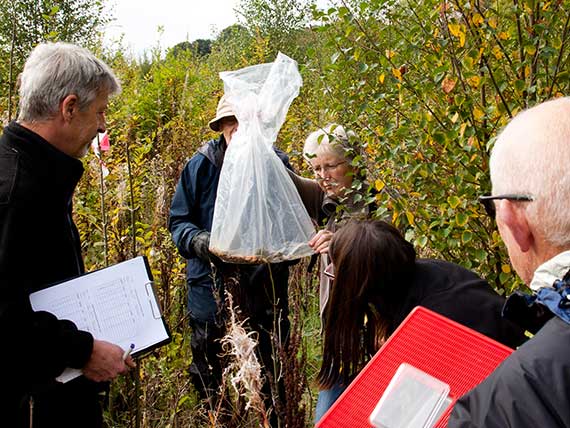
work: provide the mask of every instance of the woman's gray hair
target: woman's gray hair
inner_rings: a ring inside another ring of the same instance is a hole
[[[570,149],[570,98],[566,97],[545,102],[518,114],[500,134],[491,153],[490,166],[493,195],[512,193],[532,196],[534,200],[523,205],[529,221],[549,243],[558,247],[570,247],[570,211],[568,205],[570,198],[570,175],[569,171]]]
[[[342,158],[350,158],[349,152],[350,146],[349,138],[354,138],[355,134],[351,131],[345,131],[344,127],[338,124],[332,123],[313,132],[306,138],[303,150],[303,157],[309,161],[319,154],[330,153]]]
[[[80,110],[84,110],[102,91],[110,95],[120,92],[121,88],[118,80],[110,67],[87,50],[83,48],[72,44],[58,42],[40,44],[34,48],[27,60],[20,78],[19,96],[20,95],[18,120],[28,122],[40,121],[50,119],[56,114],[62,100],[69,95],[73,94],[77,96]]]

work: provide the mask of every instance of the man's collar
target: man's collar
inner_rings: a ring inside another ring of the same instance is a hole
[[[537,291],[542,288],[552,288],[555,281],[563,279],[570,269],[570,251],[564,251],[544,263],[537,268],[531,282],[530,287],[533,291]]]

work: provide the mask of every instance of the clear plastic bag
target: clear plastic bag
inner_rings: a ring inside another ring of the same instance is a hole
[[[220,73],[228,100],[233,106],[239,125],[226,151],[216,197],[210,243],[210,251],[226,261],[234,263],[256,263],[277,262],[297,259],[314,253],[307,243],[315,232],[312,222],[284,165],[273,149],[273,144],[284,121],[289,107],[299,92],[302,82],[296,62],[280,52],[273,63],[257,65],[234,71]]]

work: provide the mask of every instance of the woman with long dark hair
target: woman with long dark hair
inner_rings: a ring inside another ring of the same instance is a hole
[[[329,246],[329,254],[332,262],[325,271],[333,280],[328,303],[325,310],[323,362],[318,378],[321,389],[318,400],[316,415],[318,421],[355,376],[378,350],[383,342],[399,325],[415,306],[421,305],[511,347],[519,346],[525,339],[524,332],[513,324],[500,316],[504,298],[494,292],[488,284],[474,273],[458,265],[443,261],[417,258],[412,244],[406,241],[396,228],[383,221],[350,221],[336,232]]]

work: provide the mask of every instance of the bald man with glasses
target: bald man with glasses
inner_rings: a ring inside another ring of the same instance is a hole
[[[516,293],[508,299],[503,313],[536,334],[508,358],[480,385],[459,399],[450,417],[448,428],[491,427],[535,428],[540,427],[570,427],[570,308],[570,211],[568,205],[570,198],[570,98],[560,98],[539,105],[517,115],[500,134],[491,154],[490,167],[493,195],[480,198],[490,215],[495,217],[499,231],[508,251],[511,262],[517,273],[534,293],[530,294]]]

